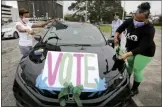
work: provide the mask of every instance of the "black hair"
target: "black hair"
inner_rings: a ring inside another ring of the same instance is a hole
[[[120,13],[117,12],[113,13],[113,16],[119,16],[119,14]]]
[[[20,10],[19,8],[19,16],[23,17],[22,16],[26,13],[28,13],[30,12],[26,9],[25,8],[21,8]]]
[[[138,6],[138,11],[137,9],[136,13],[143,13],[146,17],[147,19],[149,17],[150,13],[150,7],[151,9],[150,3],[146,2],[143,3]]]

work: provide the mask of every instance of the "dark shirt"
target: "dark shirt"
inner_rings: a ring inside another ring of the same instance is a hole
[[[155,30],[154,26],[150,23],[148,23],[141,27],[135,28],[134,24],[133,23],[133,19],[129,19],[124,22],[123,23],[117,30],[116,32],[122,33],[124,30],[124,33],[126,37],[127,42],[126,43],[126,48],[129,53],[130,50],[133,54],[134,55],[140,54],[145,56],[152,57],[154,56],[155,52],[155,47],[156,49],[154,41]]]

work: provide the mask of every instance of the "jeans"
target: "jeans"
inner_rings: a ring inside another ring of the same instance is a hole
[[[28,56],[31,50],[32,50],[32,46],[19,46],[21,54],[22,54],[22,58],[20,59],[22,59]]]

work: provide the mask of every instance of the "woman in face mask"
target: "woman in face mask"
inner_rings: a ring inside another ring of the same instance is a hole
[[[26,57],[29,53],[32,48],[32,44],[33,38],[32,36],[34,35],[34,30],[33,32],[32,28],[41,27],[43,27],[49,23],[54,21],[55,20],[51,20],[47,22],[43,23],[35,23],[33,24],[29,22],[29,12],[25,9],[23,8],[19,10],[19,12],[20,20],[16,23],[16,27],[19,33],[19,38],[20,36],[19,42],[19,46],[21,54],[23,55],[22,58]]]
[[[155,44],[153,40],[154,39],[155,31],[154,27],[153,26],[148,20],[148,18],[150,14],[150,4],[147,2],[145,2],[138,6],[138,10],[137,10],[133,19],[129,19],[122,24],[117,30],[115,34],[114,40],[114,44],[117,45],[118,45],[118,36],[124,31],[125,31],[126,41],[127,39],[126,46],[127,51],[126,53],[121,55],[121,59],[125,60],[126,58],[127,60],[128,64],[128,68],[127,70],[130,77],[133,71],[134,73],[134,81],[133,86],[131,90],[131,96],[133,96],[136,94],[138,94],[138,87],[140,84],[143,78],[143,70],[146,66],[151,60],[155,53]]]

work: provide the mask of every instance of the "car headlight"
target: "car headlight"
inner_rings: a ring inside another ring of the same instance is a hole
[[[22,63],[24,62],[19,62],[19,64],[17,68],[17,72],[20,77],[21,79],[22,77],[23,71],[25,68],[25,64]]]
[[[32,85],[33,87],[33,84],[29,78],[29,74],[28,76],[24,71],[25,71],[25,64],[24,64],[20,62],[20,64],[18,66],[17,71],[19,78],[22,82],[24,85],[31,86]]]
[[[20,63],[17,68],[17,72],[15,72],[19,74],[18,75],[21,79],[21,74],[23,70],[22,69]]]

